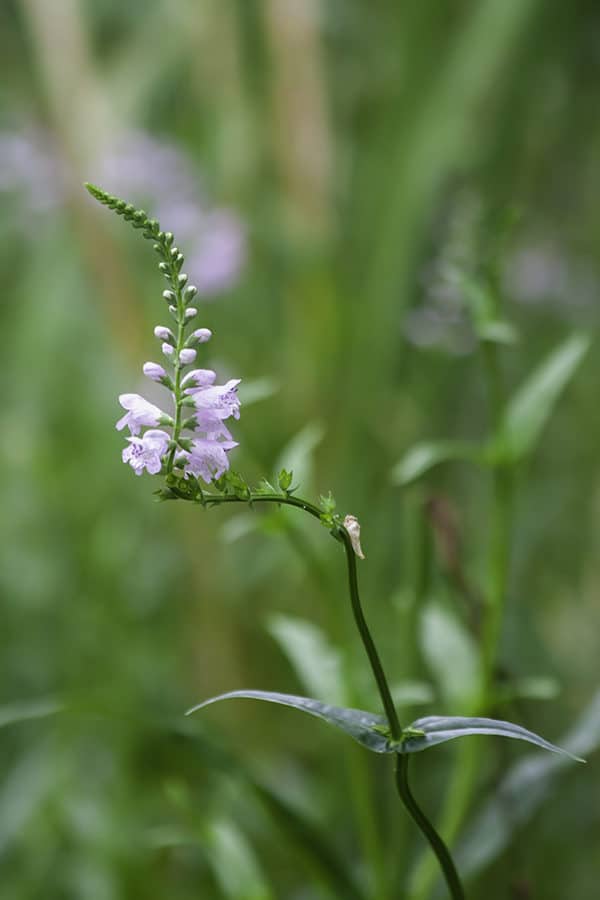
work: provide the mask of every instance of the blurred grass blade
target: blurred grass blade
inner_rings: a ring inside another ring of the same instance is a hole
[[[422,736],[407,737],[404,744],[404,752],[419,752],[427,749],[432,746],[460,737],[476,735],[492,735],[523,740],[555,753],[561,754],[579,762],[585,762],[581,758],[547,741],[538,735],[516,724],[500,720],[477,717],[447,717],[429,716],[417,720],[410,725],[408,729],[425,732]]]
[[[469,461],[481,464],[485,462],[483,449],[477,445],[466,441],[440,440],[420,443],[411,448],[393,468],[391,474],[391,479],[394,484],[405,486],[416,480],[434,467],[442,463],[452,461]]]
[[[268,376],[254,379],[241,384],[238,390],[240,401],[244,407],[269,398],[279,391],[280,387],[279,383],[275,378]]]
[[[207,858],[224,896],[230,900],[273,900],[274,896],[266,881],[254,851],[240,829],[233,822],[220,819],[211,823],[206,827],[204,838],[208,845]]]
[[[451,709],[465,711],[472,708],[470,704],[479,689],[480,679],[480,661],[478,648],[470,633],[458,618],[439,604],[430,604],[423,611],[421,618],[420,636],[422,651],[426,662],[434,677],[440,693]]]
[[[203,702],[187,711],[188,715],[220,700],[242,698],[263,700],[299,710],[321,719],[341,729],[365,747],[377,753],[385,753],[394,751],[385,735],[374,728],[385,728],[387,723],[384,717],[361,710],[332,706],[311,698],[272,692],[253,690],[238,690],[219,695]]]
[[[504,413],[499,432],[494,439],[494,449],[500,458],[512,462],[516,462],[532,451],[541,434],[542,430],[550,416],[561,392],[571,379],[590,346],[590,338],[584,335],[575,334],[570,337],[550,354],[548,358],[533,372],[509,402]]]
[[[464,873],[475,874],[491,863],[515,840],[520,839],[517,827],[525,824],[539,808],[557,776],[568,766],[568,760],[564,756],[535,754],[520,760],[505,777],[492,797],[472,820],[457,851],[457,862]],[[572,755],[589,755],[600,746],[600,691],[598,691],[574,728],[563,737],[561,742]]]
[[[55,714],[63,709],[63,704],[52,697],[39,699],[17,702],[0,706],[0,727],[7,726],[24,721],[46,717]]]
[[[346,865],[333,844],[331,832],[322,827],[318,820],[308,816],[307,811],[289,798],[276,780],[268,782],[245,764],[239,754],[232,754],[227,746],[215,738],[214,734],[198,733],[198,728],[188,720],[168,720],[157,723],[160,732],[165,731],[191,742],[203,763],[214,771],[234,775],[251,790],[259,803],[274,820],[279,831],[279,839],[295,849],[302,858],[306,868],[315,872],[315,876],[325,884],[333,897],[351,900],[366,900],[364,894],[355,881],[351,867]],[[177,839],[178,835],[167,834],[166,839]]]
[[[325,433],[324,427],[319,422],[310,422],[293,437],[282,451],[274,466],[274,471],[278,472],[284,469],[293,472],[293,481],[295,485],[300,484],[307,487],[311,481],[314,451],[321,442]]]
[[[332,645],[321,629],[314,624],[303,619],[279,614],[268,616],[267,625],[269,632],[277,642],[289,660],[302,685],[309,693],[322,699],[329,698],[336,704],[343,704],[348,701],[343,675],[342,657],[340,650]]]

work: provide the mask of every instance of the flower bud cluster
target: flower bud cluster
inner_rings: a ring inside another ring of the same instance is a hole
[[[229,469],[228,452],[237,445],[225,423],[228,418],[239,418],[238,379],[233,379],[222,385],[216,384],[217,374],[208,368],[189,368],[196,364],[199,348],[213,336],[209,328],[197,328],[188,332],[198,312],[191,304],[197,293],[197,287],[188,283],[188,275],[182,271],[184,256],[174,244],[173,234],[161,232],[157,221],[149,219],[146,214],[92,186],[87,187],[93,196],[144,232],[144,236],[154,241],[154,248],[160,257],[158,268],[169,284],[162,294],[176,328],[158,325],[153,329],[165,359],[163,364],[147,360],[143,366],[143,373],[152,381],[164,385],[170,396],[171,413],[167,412],[137,394],[121,394],[118,401],[126,412],[116,424],[117,430],[129,429],[128,444],[122,453],[123,461],[131,466],[138,476],[145,471],[151,474],[178,472],[183,476],[201,478],[208,484],[219,478]]]

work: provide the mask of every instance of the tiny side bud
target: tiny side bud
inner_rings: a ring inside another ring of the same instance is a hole
[[[356,517],[352,515],[348,515],[344,518],[343,525],[348,533],[355,555],[361,559],[365,559],[365,557],[360,544],[360,525]]]
[[[146,362],[143,366],[143,373],[152,380],[156,382],[159,382],[167,376],[164,368],[158,364],[153,362]]]
[[[170,344],[175,345],[175,339],[173,334],[170,329],[164,326],[157,325],[154,329],[154,334],[159,340],[164,341]]]
[[[179,355],[179,359],[180,363],[184,365],[188,365],[194,362],[196,358],[196,350],[191,348],[185,348],[180,351]]]

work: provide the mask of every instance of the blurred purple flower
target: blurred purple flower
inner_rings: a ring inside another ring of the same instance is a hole
[[[91,180],[107,186],[112,193],[145,204],[166,228],[176,233],[186,256],[186,270],[203,297],[214,296],[231,288],[238,280],[246,259],[246,232],[240,217],[231,209],[212,207],[205,196],[200,177],[187,154],[174,144],[141,131],[130,131],[121,135],[102,150],[89,172]],[[32,217],[64,206],[67,194],[68,170],[49,136],[38,130],[0,132],[0,193],[16,193],[20,206],[14,222],[33,233]]]
[[[55,151],[47,135],[40,131],[31,129],[23,132],[11,131],[0,132],[0,193],[18,195],[20,206],[15,224],[19,227],[27,228],[31,221],[32,216],[52,211],[62,204],[65,190],[64,170],[59,157]]]
[[[167,228],[175,233],[186,253],[186,271],[202,296],[215,295],[231,288],[237,282],[246,259],[246,236],[242,221],[232,209],[212,209],[204,198],[199,177],[186,154],[175,146],[140,132],[133,132],[124,136],[107,151],[98,162],[97,172],[92,173],[97,183],[108,185],[112,193],[120,196],[142,198],[148,205],[154,214]]]

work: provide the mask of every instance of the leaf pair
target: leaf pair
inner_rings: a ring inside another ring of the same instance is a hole
[[[494,719],[474,717],[451,717],[429,716],[418,719],[404,729],[401,741],[392,740],[387,723],[384,717],[366,711],[329,705],[315,699],[273,692],[254,690],[239,690],[222,694],[204,701],[188,711],[188,715],[220,700],[242,698],[257,699],[297,709],[323,720],[347,733],[356,741],[376,753],[411,753],[423,751],[434,745],[465,736],[479,734],[488,734],[523,740],[550,751],[566,755],[579,762],[583,760],[547,741],[538,735],[516,724]]]

